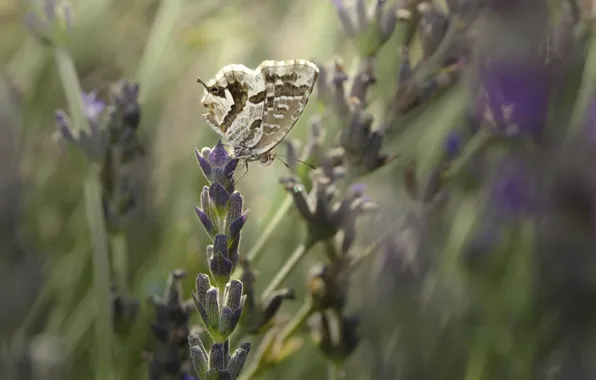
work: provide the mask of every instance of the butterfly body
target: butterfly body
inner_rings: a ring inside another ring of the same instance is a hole
[[[292,60],[288,61],[264,61],[254,71],[242,65],[232,64],[224,67],[210,80],[206,82],[197,79],[206,88],[201,102],[208,112],[202,115],[210,127],[227,141],[234,149],[235,158],[251,161],[258,161],[264,166],[270,165],[275,156],[271,151],[280,143],[293,127],[302,113],[308,101],[318,77],[319,70],[313,63],[303,60]]]

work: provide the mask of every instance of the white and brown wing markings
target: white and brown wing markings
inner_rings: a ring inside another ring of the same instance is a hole
[[[219,127],[221,131],[225,134],[229,128],[240,114],[241,114],[245,107],[248,99],[248,88],[246,84],[236,80],[235,80],[228,83],[225,87],[216,85],[208,89],[210,93],[215,96],[223,99],[227,99],[226,91],[229,92],[233,102],[231,103],[230,108]]]
[[[274,148],[291,130],[302,113],[307,103],[318,75],[317,70],[304,65],[304,73],[299,73],[295,71],[282,74],[271,72],[264,72],[263,76],[266,94],[264,111],[261,125],[264,133],[261,140],[258,145],[261,152],[265,152]]]

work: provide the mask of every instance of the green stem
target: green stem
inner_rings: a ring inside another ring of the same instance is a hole
[[[582,79],[578,97],[571,118],[569,125],[569,132],[567,136],[569,138],[575,137],[581,129],[586,116],[586,113],[589,107],[594,94],[594,86],[596,82],[596,30],[591,26],[590,35],[591,33],[590,40],[587,50],[588,50]]]
[[[89,122],[85,114],[81,88],[74,63],[68,51],[58,47],[54,49],[54,55],[58,70],[59,75],[65,94],[69,109],[69,115],[72,121],[72,127],[75,134],[82,132],[90,133],[90,129]]]
[[[488,358],[488,354],[487,349],[483,344],[482,347],[474,347],[471,351],[469,356],[467,368],[464,380],[482,380],[485,366]]]
[[[95,324],[96,368],[95,372],[97,380],[112,380],[112,318],[110,306],[110,275],[109,258],[106,233],[101,200],[102,191],[99,177],[101,168],[95,164],[91,164],[84,185],[84,193],[88,223],[91,236],[93,267],[93,282],[95,297]]]
[[[465,146],[461,155],[450,164],[443,174],[444,179],[449,179],[454,177],[459,174],[470,161],[489,141],[493,136],[486,128],[482,127],[479,130],[470,140]]]
[[[394,234],[398,226],[396,222],[396,224],[392,224],[382,233],[371,243],[363,250],[361,254],[354,257],[350,263],[349,269],[353,272],[360,267],[361,264],[369,257],[377,251],[383,242],[390,234]]]
[[[308,298],[303,304],[297,313],[288,323],[281,331],[278,336],[278,341],[283,344],[286,341],[298,331],[304,324],[307,320],[314,312],[312,301]]]
[[[336,361],[332,361],[328,363],[328,379],[331,380],[340,380],[341,376],[340,375],[341,370],[340,367],[340,363]]]
[[[285,197],[274,216],[266,223],[266,227],[257,240],[253,245],[247,255],[247,260],[253,264],[256,264],[261,255],[264,251],[262,249],[266,241],[268,240],[279,225],[283,217],[285,217],[293,202],[293,198],[291,194],[286,194]],[[306,161],[308,158],[307,152],[303,151],[299,158],[300,161]],[[281,190],[285,192],[287,190]]]
[[[116,279],[118,287],[118,291],[122,294],[128,292],[128,259],[126,237],[121,231],[111,235],[110,244],[111,242],[111,249],[114,271],[114,275]]]
[[[283,217],[285,217],[293,201],[292,196],[288,194],[284,199],[277,212],[267,224],[265,229],[260,235],[257,241],[253,245],[251,249],[247,254],[247,258],[250,262],[254,264],[259,258],[261,253],[265,251],[262,248],[266,242],[276,229],[280,223]]]
[[[178,17],[182,9],[183,1],[179,0],[161,0],[160,5],[147,41],[143,55],[140,62],[140,67],[137,74],[137,78],[141,85],[141,92],[139,101],[142,103],[148,95],[152,93],[152,90],[158,81],[162,80],[159,75],[155,75],[167,55],[163,54],[165,48],[169,46],[171,37],[174,30],[177,26]]]
[[[91,238],[93,269],[93,285],[96,307],[95,313],[96,379],[101,380],[112,380],[112,324],[110,288],[110,273],[108,243],[102,204],[102,191],[100,179],[101,169],[99,164],[90,162],[84,185],[84,194],[87,218]],[[69,114],[72,120],[73,133],[87,133],[91,131],[84,107],[81,88],[74,63],[68,51],[59,47],[54,47],[54,54],[59,74],[68,104]]]
[[[261,299],[265,300],[269,298],[271,295],[283,282],[293,271],[302,259],[310,249],[314,246],[314,242],[309,241],[305,244],[300,244],[294,251],[290,257],[285,263],[281,269],[272,280],[264,291]]]
[[[436,50],[426,62],[422,63],[421,68],[414,73],[413,82],[419,85],[421,85],[426,78],[432,73],[439,69],[444,61],[456,37],[463,27],[461,21],[455,16],[450,23],[445,35]]]
[[[276,336],[263,339],[260,346],[257,350],[257,352],[265,352],[273,347],[271,345],[277,345],[282,348],[285,342],[301,328],[314,311],[311,299],[307,299],[303,304],[297,314],[284,327]],[[259,359],[254,360],[248,368],[240,374],[239,380],[253,380],[259,378],[266,369],[261,356]]]

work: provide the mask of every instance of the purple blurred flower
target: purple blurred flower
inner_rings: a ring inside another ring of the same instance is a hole
[[[347,36],[355,41],[357,47],[361,55],[370,57],[376,53],[382,44],[386,42],[393,32],[397,23],[397,11],[399,7],[398,1],[391,4],[385,1],[375,1],[370,9],[368,0],[357,0],[347,5],[344,0],[330,0],[335,8],[344,30]]]
[[[499,132],[508,135],[513,135],[539,132],[543,127],[546,121],[549,103],[550,88],[548,72],[544,66],[530,64],[507,62],[491,62],[480,69],[480,85],[476,108],[479,118],[484,122],[488,123]]]
[[[106,103],[103,101],[97,98],[97,93],[94,89],[94,91],[87,93],[82,93],[83,102],[84,106],[84,112],[90,123],[96,123],[106,107]]]
[[[53,0],[29,0],[26,5],[26,11],[23,21],[25,25],[36,38],[42,43],[47,45],[64,43],[66,35],[70,30],[72,22],[71,8],[69,2]]]
[[[525,214],[533,214],[537,211],[538,201],[538,193],[534,175],[528,166],[521,161],[511,158],[506,158],[499,165],[493,178],[489,195],[490,205],[497,215],[505,217],[518,216]]]
[[[443,147],[448,156],[451,157],[457,156],[460,152],[462,147],[462,139],[459,133],[455,131],[451,131],[446,137],[443,143]]]
[[[90,125],[92,134],[96,132],[99,120],[99,118],[105,109],[106,103],[97,98],[96,92],[93,91],[89,93],[82,93],[81,96],[83,100],[84,113],[87,118]],[[58,124],[59,132],[63,137],[69,140],[73,140],[77,138],[73,132],[71,124],[67,114],[62,110],[57,110],[55,116],[57,124]]]
[[[66,141],[75,143],[84,153],[89,160],[103,160],[108,141],[108,137],[104,129],[100,124],[100,118],[106,108],[106,103],[101,100],[97,99],[96,92],[94,91],[88,93],[82,93],[81,95],[83,102],[83,111],[89,122],[90,132],[81,132],[78,125],[74,129],[69,117],[65,111],[60,109],[55,112],[55,118],[58,128],[55,137],[58,142]]]

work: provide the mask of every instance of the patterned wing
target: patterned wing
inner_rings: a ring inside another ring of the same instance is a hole
[[[258,82],[263,84],[264,92],[259,95],[263,101],[263,114],[259,127],[262,131],[262,137],[251,146],[255,148],[255,153],[260,154],[268,152],[281,142],[293,127],[305,108],[317,79],[319,71],[316,65],[308,61],[302,60],[293,60],[291,61],[264,61],[256,70]]]
[[[205,83],[205,91],[202,101],[203,106],[209,111],[203,116],[211,128],[233,145],[236,146],[247,139],[246,128],[248,121],[256,116],[261,117],[262,110],[253,104],[249,103],[249,98],[256,92],[262,91],[262,87],[257,82],[255,72],[242,65],[233,64],[223,67],[214,78]]]

